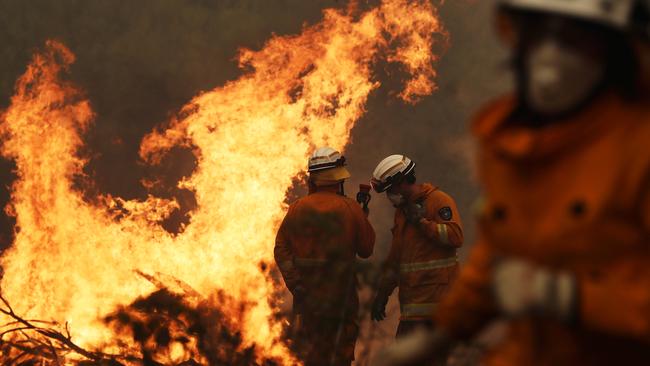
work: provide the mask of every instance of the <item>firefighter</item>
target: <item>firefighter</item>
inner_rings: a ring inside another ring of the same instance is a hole
[[[300,314],[301,322],[295,342],[299,350],[299,355],[307,366],[316,365],[350,365],[354,357],[354,350],[358,332],[358,299],[355,269],[356,257],[367,258],[373,253],[375,233],[360,205],[355,201],[344,196],[343,187],[350,174],[345,167],[345,158],[336,150],[327,147],[317,149],[309,160],[309,194],[291,205],[277,233],[274,255],[287,287],[293,296],[294,313]]]
[[[650,365],[650,104],[639,73],[639,53],[648,31],[647,1],[619,0],[502,0],[499,10],[499,29],[513,49],[517,86],[517,92],[490,105],[480,113],[472,129],[480,145],[479,171],[485,196],[479,220],[479,238],[460,277],[435,314],[436,332],[421,333],[385,352],[378,364],[417,364],[446,348],[451,340],[472,338],[494,319],[506,319],[509,328],[506,337],[484,357],[486,365]]]
[[[448,290],[458,271],[457,249],[463,244],[463,236],[461,220],[454,200],[444,192],[430,184],[416,184],[415,163],[403,155],[392,155],[380,162],[373,174],[371,183],[376,192],[386,192],[388,198],[396,208],[395,213],[392,244],[377,294],[372,307],[371,316],[374,321],[381,321],[386,317],[385,308],[389,297],[398,285],[401,316],[396,335],[399,339],[419,327],[431,329],[433,325],[431,318],[439,301]]]

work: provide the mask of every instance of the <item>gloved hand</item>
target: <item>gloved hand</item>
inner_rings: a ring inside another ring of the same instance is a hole
[[[304,303],[307,296],[307,292],[306,288],[302,285],[298,284],[300,285],[295,286],[292,292],[293,298],[293,309],[294,313],[299,314],[301,314],[303,309]]]
[[[358,203],[362,205],[364,209],[368,207],[368,205],[372,198],[371,194],[368,192],[363,191],[359,191],[356,196],[356,199]]]
[[[401,338],[394,343],[380,351],[378,355],[372,363],[373,366],[403,366],[430,365],[438,354],[446,353],[452,345],[452,339],[447,336],[442,330],[438,329],[432,332],[423,329],[419,329],[403,338]]]
[[[407,221],[411,224],[415,225],[419,225],[421,220],[425,217],[426,213],[426,209],[420,204],[416,203],[409,203],[406,207],[405,212]]]
[[[375,321],[381,321],[386,318],[386,314],[385,310],[388,300],[388,296],[380,291],[376,296],[373,302],[371,312],[371,319]]]
[[[501,260],[495,265],[492,275],[492,284],[496,302],[503,314],[512,317],[534,313],[551,315],[563,321],[570,321],[575,314],[577,302],[577,290],[576,281],[573,275],[566,273],[555,272],[535,265],[523,260],[510,258]]]

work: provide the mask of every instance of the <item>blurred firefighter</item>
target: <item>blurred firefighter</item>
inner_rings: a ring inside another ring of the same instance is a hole
[[[433,329],[432,317],[439,301],[448,290],[458,271],[457,249],[463,244],[463,235],[461,222],[455,202],[450,196],[430,184],[416,184],[415,163],[403,155],[392,155],[380,162],[373,174],[371,183],[376,192],[386,192],[388,198],[396,208],[393,229],[393,238],[389,255],[386,262],[378,291],[372,307],[371,316],[374,321],[381,321],[386,317],[385,308],[389,297],[398,285],[401,315],[397,333],[398,338],[405,336],[417,328]]]
[[[479,168],[485,195],[481,216],[479,238],[456,283],[435,314],[436,332],[419,334],[385,352],[379,364],[421,364],[432,355],[448,347],[449,341],[473,337],[495,317],[508,320],[508,335],[485,356],[486,365],[650,365],[650,106],[639,66],[650,26],[646,1],[620,0],[501,0],[498,12],[499,30],[512,47],[518,89],[516,95],[499,100],[480,113],[473,130],[480,143]]]
[[[275,244],[275,259],[287,287],[293,295],[293,312],[300,315],[300,325],[294,341],[306,366],[317,365],[350,365],[354,358],[354,352],[358,331],[358,310],[359,304],[355,268],[356,256],[367,258],[373,253],[375,234],[360,204],[344,195],[344,182],[351,176],[345,166],[345,158],[337,151],[328,147],[316,149],[309,161],[309,194],[291,205],[280,227]]]

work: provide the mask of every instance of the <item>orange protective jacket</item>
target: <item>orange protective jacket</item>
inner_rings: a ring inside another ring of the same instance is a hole
[[[463,236],[461,220],[454,200],[447,194],[429,184],[422,184],[420,192],[411,198],[409,203],[416,203],[422,205],[425,211],[426,223],[416,224],[408,223],[404,207],[396,208],[392,245],[386,264],[386,270],[381,280],[379,292],[389,296],[395,288],[399,286],[399,295],[401,315],[402,320],[430,319],[439,301],[448,290],[458,270],[457,249],[463,244]]]
[[[435,322],[449,333],[459,338],[472,336],[497,315],[490,290],[491,264],[495,258],[513,256],[523,258],[541,266],[575,274],[578,286],[578,300],[575,323],[567,324],[539,316],[529,316],[510,321],[507,338],[487,355],[487,365],[609,365],[650,364],[650,104],[626,101],[616,95],[608,94],[598,99],[578,116],[537,129],[528,128],[512,114],[516,103],[511,97],[501,100],[484,111],[473,126],[480,143],[479,170],[486,197],[480,220],[480,238],[454,287],[438,309]]]
[[[356,201],[327,190],[320,190],[298,200],[290,206],[277,234],[274,253],[276,262],[288,288],[292,293],[298,285],[302,285],[308,293],[304,307],[312,314],[320,314],[327,317],[339,317],[345,308],[346,316],[356,316],[358,309],[357,283],[354,269],[357,255],[366,259],[373,253],[375,233],[360,206]]]

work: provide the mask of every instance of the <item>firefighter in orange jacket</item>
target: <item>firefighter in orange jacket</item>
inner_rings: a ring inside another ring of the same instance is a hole
[[[351,176],[344,165],[346,159],[331,147],[317,149],[309,160],[309,176],[310,194],[298,200],[290,206],[277,234],[274,255],[286,285],[294,297],[294,312],[300,313],[302,321],[296,341],[300,349],[300,355],[306,365],[349,365],[354,358],[354,351],[358,330],[358,299],[355,269],[356,257],[368,258],[373,252],[375,233],[359,203],[344,196],[343,191],[344,181]]]
[[[422,333],[387,351],[379,364],[417,364],[448,346],[450,339],[469,339],[495,318],[508,319],[509,331],[504,340],[486,355],[486,365],[650,365],[650,105],[637,84],[638,38],[631,32],[648,30],[648,2],[629,0],[601,1],[581,0],[501,0],[500,24],[507,40],[513,41],[518,82],[518,95],[500,100],[482,111],[473,127],[480,144],[480,175],[486,196],[480,220],[480,238],[457,282],[436,313],[436,333]]]
[[[397,333],[398,339],[419,327],[432,328],[431,318],[439,301],[448,290],[458,271],[457,249],[462,245],[463,239],[462,226],[455,202],[450,196],[430,184],[416,184],[415,163],[404,155],[392,155],[380,162],[373,174],[372,185],[377,192],[387,192],[387,196],[396,208],[392,244],[378,292],[373,304],[371,318],[379,322],[385,318],[385,307],[389,297],[395,288],[399,286],[399,296],[401,315]]]

